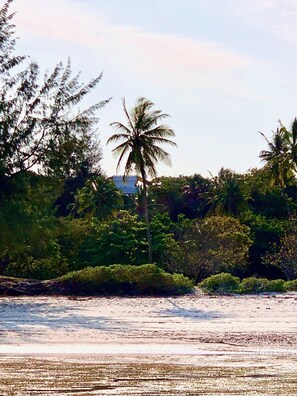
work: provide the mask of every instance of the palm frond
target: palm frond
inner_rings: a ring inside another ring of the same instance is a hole
[[[123,124],[119,122],[113,122],[109,125],[116,129],[123,131],[129,135],[132,136],[133,134],[133,130],[129,129],[128,127]],[[110,139],[107,140],[110,141]]]
[[[154,128],[147,130],[143,131],[143,134],[147,136],[152,136],[169,137],[174,137],[175,135],[175,134],[174,130],[168,127],[167,125],[162,124],[160,125],[159,125]]]
[[[118,172],[119,169],[121,165],[122,161],[124,157],[128,152],[129,150],[129,146],[127,145],[124,146],[125,143],[123,143],[123,144],[119,146],[113,150],[113,153],[118,155],[119,153],[119,158],[117,164],[116,171]]]
[[[168,139],[159,137],[151,137],[149,140],[151,144],[167,144],[174,147],[178,146],[176,144],[176,143]]]
[[[128,123],[129,126],[132,132],[134,130],[134,126],[132,122],[128,111],[126,107],[126,103],[125,98],[122,98],[122,103],[124,112],[126,116]],[[114,124],[113,122],[111,125]]]
[[[107,141],[107,144],[115,142],[115,143],[119,141],[119,140],[123,140],[124,139],[128,140],[131,137],[126,133],[118,133],[120,134],[116,134],[112,135]]]
[[[161,110],[153,110],[154,103],[143,97],[139,97],[135,106],[129,113],[127,110],[125,100],[123,98],[123,107],[127,122],[127,126],[120,122],[113,122],[110,125],[119,131],[108,139],[107,143],[123,142],[112,150],[113,154],[119,157],[117,167],[117,171],[125,156],[128,154],[125,167],[125,175],[129,174],[132,170],[143,177],[146,183],[147,174],[155,178],[157,174],[156,165],[160,160],[170,165],[170,157],[169,153],[162,149],[159,145],[167,144],[175,147],[177,144],[168,138],[175,136],[174,130],[165,125],[158,125],[163,119],[169,117],[169,115],[161,112]]]

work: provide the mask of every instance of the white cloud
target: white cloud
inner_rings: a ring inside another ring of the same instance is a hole
[[[220,43],[204,41],[182,36],[147,32],[140,27],[122,26],[113,24],[109,20],[94,9],[93,14],[83,1],[59,0],[15,0],[14,6],[17,11],[16,21],[18,32],[32,35],[56,40],[65,43],[74,44],[94,50],[104,58],[105,63],[125,69],[132,73],[151,79],[156,83],[174,86],[185,86],[210,88],[226,91],[232,94],[250,97],[254,95],[236,78],[236,72],[248,69],[254,64],[247,56],[225,48]]]

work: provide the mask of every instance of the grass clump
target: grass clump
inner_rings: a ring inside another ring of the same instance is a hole
[[[199,285],[200,288],[204,291],[210,293],[216,293],[220,294],[229,293],[237,293],[239,289],[240,283],[240,279],[228,273],[221,273],[219,274],[213,275],[203,280]]]
[[[78,295],[106,295],[110,294],[123,295],[177,295],[189,293],[193,290],[193,282],[188,278],[180,274],[170,274],[153,264],[149,264],[138,266],[116,264],[110,266],[88,267],[79,271],[69,273],[57,279],[57,280],[63,287],[66,293]]]

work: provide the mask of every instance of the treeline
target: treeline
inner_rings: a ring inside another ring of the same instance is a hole
[[[267,140],[268,148],[260,153],[264,166],[241,175],[223,167],[216,177],[205,178],[199,175],[154,178],[149,182],[140,167],[141,185],[138,193],[131,196],[121,193],[100,167],[101,154],[100,145],[96,138],[97,110],[109,102],[109,98],[83,110],[78,107],[89,92],[96,87],[102,75],[86,84],[81,83],[78,76],[72,76],[70,61],[64,66],[60,63],[41,80],[38,64],[15,54],[13,16],[9,11],[12,0],[8,0],[0,11],[0,256],[0,274],[25,278],[50,279],[87,267],[106,266],[114,264],[139,265],[148,263],[148,256],[161,268],[171,273],[181,273],[198,282],[210,275],[225,272],[241,278],[254,275],[275,278],[297,279],[297,236],[296,229],[297,191],[296,171],[297,159],[297,121],[293,122],[291,130],[280,125],[271,140]],[[142,99],[138,106],[152,106],[151,102]],[[157,131],[161,140],[164,128]],[[173,136],[173,132],[167,128],[167,136]]]
[[[297,236],[295,219],[297,199],[297,184],[283,190],[278,187],[271,187],[268,170],[264,168],[240,175],[224,169],[213,179],[206,179],[200,176],[163,177],[153,181],[149,189],[150,226],[152,238],[153,261],[165,271],[183,273],[198,282],[211,274],[226,272],[242,277],[256,274],[270,278],[284,277],[288,279],[295,279],[297,274],[296,245]],[[144,219],[141,192],[134,196],[126,196],[116,189],[112,181],[102,176],[83,177],[78,175],[63,180],[49,176],[38,175],[30,171],[22,171],[6,180],[2,193],[0,212],[1,225],[0,246],[1,273],[8,275],[42,279],[52,278],[90,266],[118,264],[147,264],[148,250],[146,224]]]

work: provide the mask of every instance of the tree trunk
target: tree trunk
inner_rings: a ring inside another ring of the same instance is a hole
[[[143,200],[145,217],[147,232],[148,252],[148,263],[153,263],[152,250],[152,240],[151,236],[150,223],[148,206],[147,187],[146,179],[145,176],[144,172],[141,172],[142,176],[143,184]]]

